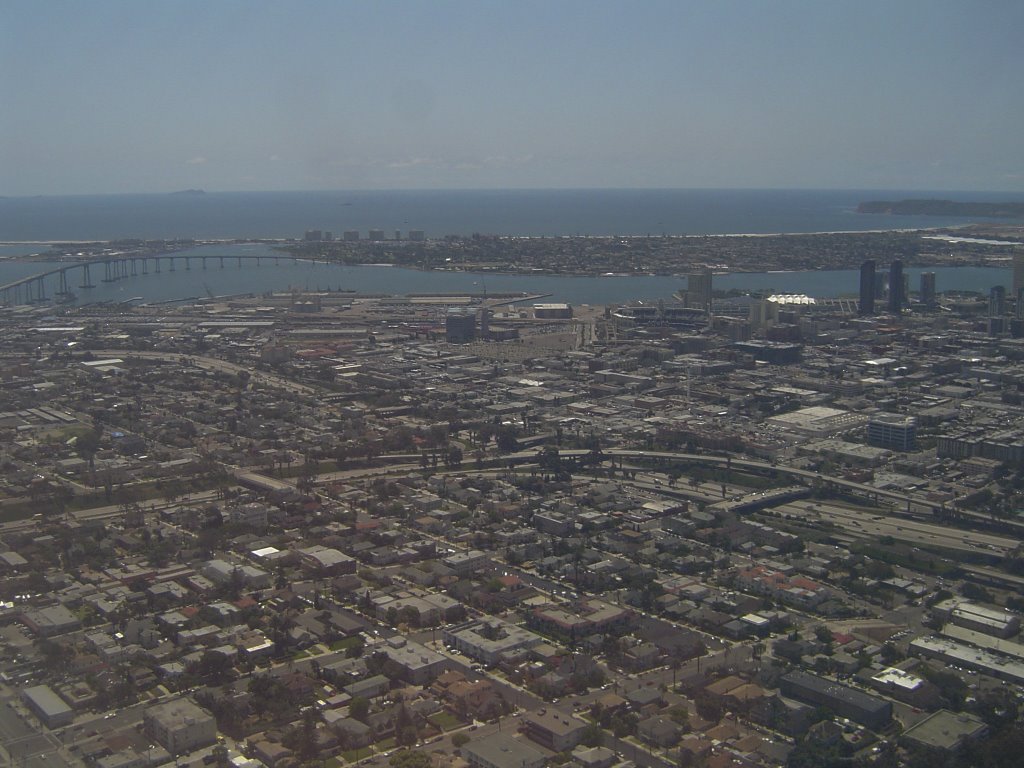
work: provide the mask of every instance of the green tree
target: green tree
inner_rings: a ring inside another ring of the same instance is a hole
[[[299,759],[304,763],[315,760],[320,752],[317,739],[317,712],[313,709],[307,709],[304,713],[300,724],[289,729],[282,739],[282,744],[295,752]]]
[[[214,765],[218,768],[226,768],[230,765],[229,756],[230,758],[228,747],[223,743],[218,743],[211,752],[214,761]]]
[[[949,709],[956,711],[962,710],[967,693],[967,685],[956,673],[944,670],[938,670],[926,665],[921,667],[923,676],[939,688],[940,693]]]
[[[365,641],[361,635],[356,637],[357,642],[353,642],[346,650],[346,658],[358,658],[362,656],[365,650]]]
[[[462,449],[457,445],[453,444],[449,447],[445,457],[445,462],[447,466],[457,468],[461,466],[464,457]]]
[[[349,702],[349,714],[352,718],[364,723],[369,712],[369,701],[365,698],[356,696]]]
[[[518,439],[518,432],[515,427],[504,425],[497,430],[495,436],[495,440],[499,451],[503,453],[509,453],[515,451],[518,446],[517,437]]]
[[[722,706],[717,699],[709,695],[703,694],[698,694],[694,701],[696,711],[701,718],[710,722],[716,723],[720,721],[724,711]]]
[[[603,745],[604,735],[604,730],[596,723],[589,723],[584,729],[581,735],[581,740],[583,744],[589,747],[595,747]]]
[[[636,733],[637,717],[634,713],[628,713],[621,715],[613,715],[610,722],[610,727],[616,738],[624,738]]]
[[[830,745],[811,739],[803,739],[791,752],[787,761],[787,768],[842,768],[849,765],[849,759],[843,757],[837,744]]]
[[[233,665],[226,655],[207,650],[196,664],[195,673],[212,684],[222,684],[233,677]]]
[[[399,745],[408,746],[415,744],[417,740],[417,732],[413,720],[404,704],[401,704],[397,712],[395,725],[396,735],[396,741]]]
[[[73,654],[69,653],[68,649],[63,645],[57,641],[44,638],[36,641],[36,649],[39,653],[42,659],[45,669],[49,672],[62,675],[67,671]]]
[[[687,709],[684,705],[675,705],[669,709],[669,717],[676,723],[682,726],[688,726],[689,722],[689,713]]]
[[[431,760],[428,753],[409,749],[404,749],[394,754],[389,761],[390,768],[430,768]]]
[[[992,595],[988,590],[973,583],[967,581],[961,590],[962,595],[967,599],[982,602],[993,603],[994,599]]]

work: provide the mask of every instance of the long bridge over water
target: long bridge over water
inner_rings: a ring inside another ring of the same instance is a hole
[[[7,306],[45,302],[47,298],[47,283],[54,283],[53,297],[59,300],[75,296],[73,288],[86,289],[95,288],[94,278],[106,284],[141,275],[160,274],[164,271],[175,272],[180,265],[186,270],[191,270],[195,264],[204,271],[210,264],[221,269],[233,262],[239,269],[245,264],[259,266],[265,261],[277,264],[283,259],[295,263],[300,257],[285,254],[268,256],[240,254],[224,255],[188,255],[168,253],[167,254],[114,256],[77,261],[0,285],[0,305]]]

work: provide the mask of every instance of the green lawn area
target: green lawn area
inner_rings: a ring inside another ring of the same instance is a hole
[[[342,752],[341,755],[345,762],[352,763],[364,758],[371,756],[374,753],[372,748],[367,747]]]
[[[394,748],[397,743],[395,737],[390,737],[392,738],[385,739],[375,743],[374,746],[375,751],[380,752],[384,752]]]
[[[331,651],[342,651],[364,643],[363,637],[356,635],[351,637],[345,638],[332,642],[329,647]]]
[[[466,724],[453,714],[447,711],[443,711],[430,716],[428,720],[442,730],[446,732]]]

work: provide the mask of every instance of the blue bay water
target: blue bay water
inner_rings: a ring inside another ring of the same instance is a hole
[[[92,268],[93,289],[78,289],[81,272],[74,269],[69,280],[80,302],[123,301],[137,297],[150,302],[206,296],[293,290],[352,291],[365,294],[456,293],[490,294],[523,292],[577,304],[607,304],[649,299],[671,299],[673,292],[686,287],[685,277],[657,276],[564,276],[425,271],[383,266],[344,266],[284,258],[264,244],[202,246],[177,254],[175,271],[171,272],[166,260],[158,276],[151,265],[149,274],[129,277],[110,283],[102,283],[103,267]],[[818,298],[853,295],[858,291],[858,270],[734,273],[714,276],[715,290],[768,291],[780,293],[801,293]],[[937,290],[970,290],[986,292],[994,285],[1012,285],[1012,274],[1009,268],[966,267],[906,268],[912,289],[916,291],[921,271],[935,271]],[[58,262],[0,262],[0,284],[63,266]],[[258,265],[247,259],[240,268],[232,257],[238,255],[265,256]],[[47,295],[56,291],[56,278],[48,279]],[[190,269],[185,269],[183,256],[190,256]],[[206,269],[198,257],[207,256]],[[225,256],[223,269],[217,256]]]

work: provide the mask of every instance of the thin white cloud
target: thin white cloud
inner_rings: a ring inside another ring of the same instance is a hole
[[[393,169],[402,169],[425,166],[436,167],[449,165],[449,162],[441,159],[425,157],[419,157],[392,161],[386,163],[386,167]]]
[[[186,163],[192,165],[199,165],[207,163],[207,158],[203,156],[196,156],[187,160]]]
[[[510,167],[524,165],[529,163],[534,159],[534,155],[530,154],[516,156],[497,155],[485,157],[481,164],[493,167]]]
[[[391,169],[407,169],[421,167],[460,170],[477,170],[485,168],[506,168],[524,165],[529,163],[534,159],[532,154],[518,156],[494,155],[485,157],[451,158],[421,157],[394,159],[383,163],[384,167]]]

